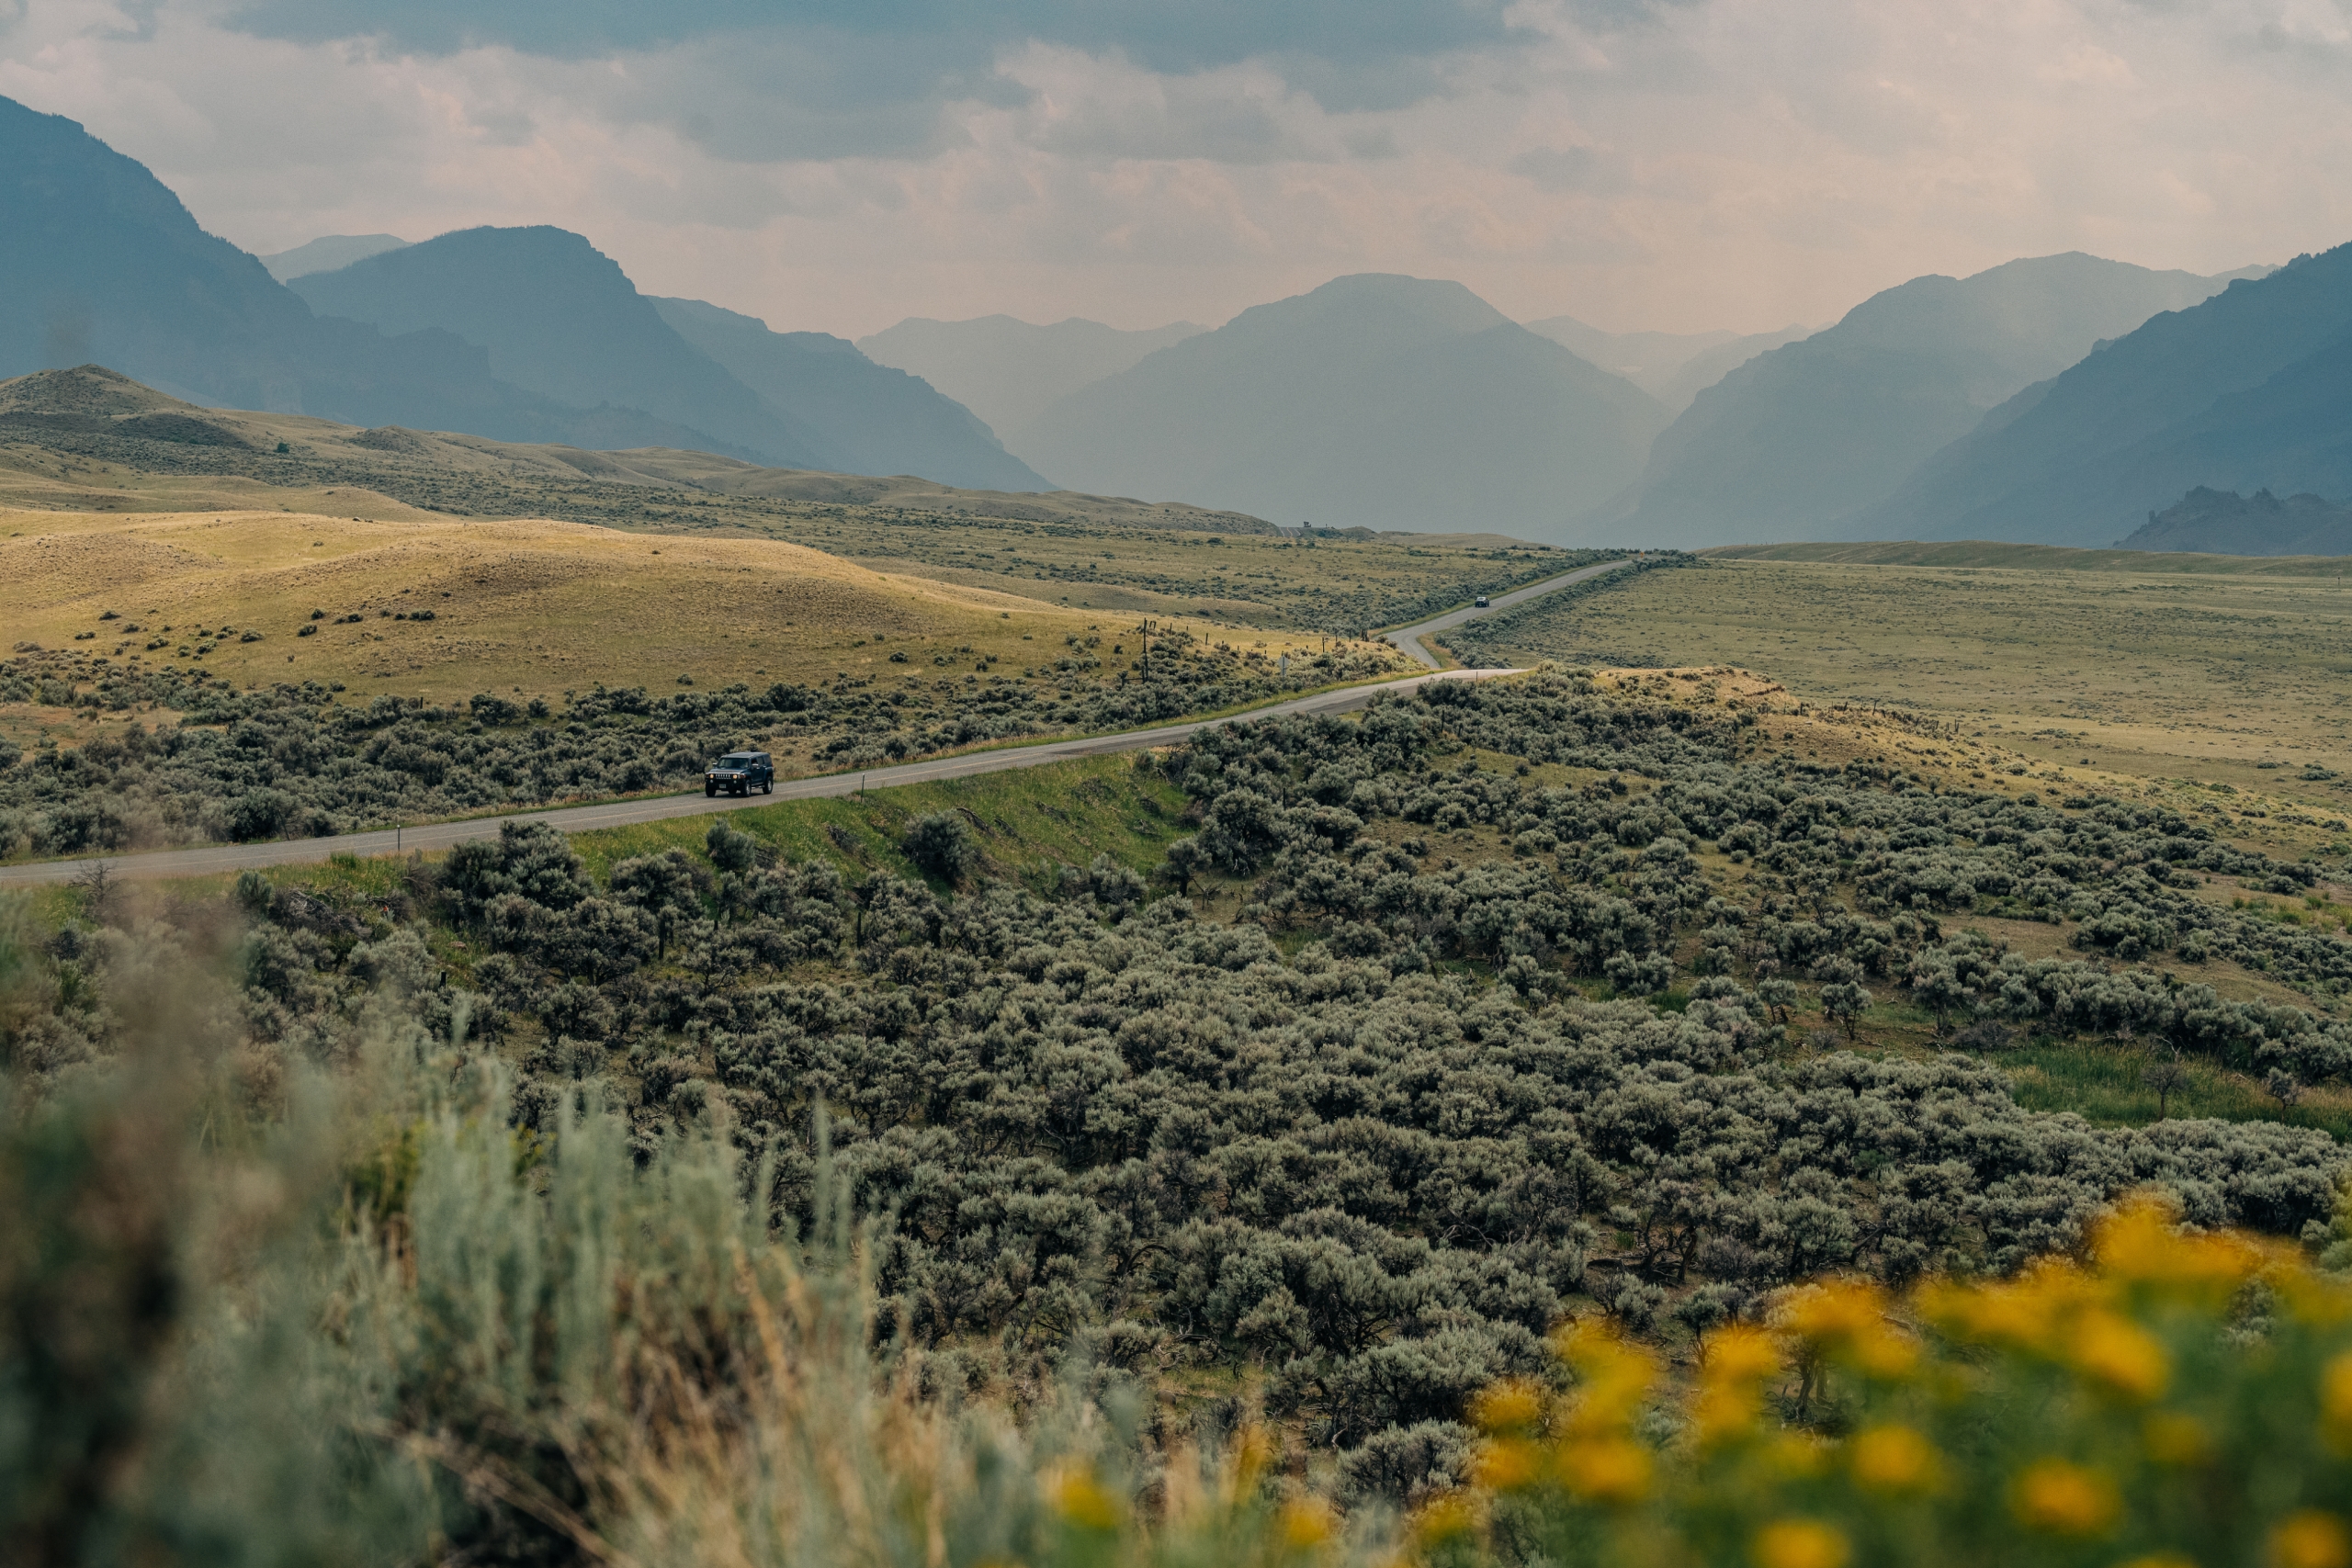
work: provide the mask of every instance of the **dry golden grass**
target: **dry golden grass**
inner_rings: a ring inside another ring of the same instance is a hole
[[[2352,589],[2301,562],[2244,574],[2215,570],[2213,558],[2184,557],[2179,570],[2157,570],[2164,558],[2108,552],[2041,552],[2101,559],[2084,570],[1713,558],[1703,570],[1654,572],[1529,626],[1517,656],[1685,666],[1719,662],[1770,671],[1788,687],[1787,713],[1769,728],[1778,748],[1826,762],[1871,754],[1950,772],[1970,784],[2055,795],[2117,793],[2199,814],[2235,840],[2289,857],[2346,843],[2337,827],[2352,806]],[[1872,731],[1869,711],[1886,704],[1927,719],[1907,735]]]
[[[0,638],[70,649],[77,647],[123,661],[194,663],[198,633],[233,627],[199,662],[237,683],[342,680],[360,697],[384,690],[445,701],[484,690],[552,695],[598,683],[676,689],[681,674],[701,686],[877,673],[899,652],[910,668],[930,669],[933,655],[964,648],[1021,667],[1061,653],[1064,635],[1101,626],[1108,647],[1121,626],[1016,595],[881,573],[800,546],[766,539],[643,535],[564,522],[460,520],[417,512],[395,518],[268,511],[187,513],[0,512],[0,571],[12,587]],[[1312,649],[1316,639],[1272,638],[1270,653]],[[430,610],[428,622],[392,618]]]

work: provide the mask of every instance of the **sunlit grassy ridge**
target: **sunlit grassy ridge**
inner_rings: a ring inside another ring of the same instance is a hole
[[[203,666],[232,681],[339,681],[444,701],[485,690],[550,697],[595,683],[674,687],[682,674],[701,684],[877,673],[894,652],[922,659],[967,645],[975,654],[1012,657],[1089,629],[1099,618],[1002,593],[888,576],[798,545],[752,539],[645,537],[582,525],[539,521],[370,520],[272,512],[132,515],[0,512],[0,563],[15,591],[8,626],[16,639],[68,647],[79,637],[127,663],[168,664],[182,647],[210,640]]]
[[[219,425],[236,445],[202,445],[17,425],[0,445],[0,503],[41,510],[110,513],[266,508],[377,519],[550,517],[639,532],[769,538],[812,546],[888,573],[916,575],[1102,613],[1201,617],[1230,625],[1333,633],[1405,623],[1576,565],[1576,555],[1484,533],[1366,536],[1360,530],[1295,541],[1274,536],[1265,523],[1147,500],[944,491],[920,482],[761,469],[702,454],[661,449],[610,453],[496,443],[465,435],[356,429],[303,416],[188,409],[139,388],[107,395],[147,399]]]

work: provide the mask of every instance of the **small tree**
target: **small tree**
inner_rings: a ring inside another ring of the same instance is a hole
[[[111,923],[119,888],[107,862],[102,858],[92,862],[74,878],[73,885],[80,896],[85,917],[94,926],[103,927]]]
[[[1757,998],[1769,1009],[1774,1023],[1788,1024],[1791,1009],[1801,999],[1801,990],[1796,981],[1776,976],[1761,981],[1756,987]]]
[[[2190,1073],[2177,1045],[2154,1055],[2143,1067],[2141,1076],[2143,1084],[2159,1094],[2159,1121],[2167,1118],[2170,1096],[2187,1087]]]
[[[1194,836],[1189,836],[1176,840],[1170,845],[1157,874],[1176,887],[1180,895],[1189,894],[1191,882],[1204,866],[1206,856]]]
[[[952,884],[960,881],[978,857],[978,847],[966,822],[955,813],[933,813],[914,818],[905,829],[900,844],[910,859],[921,871]]]
[[[756,863],[758,840],[751,835],[739,831],[724,821],[717,821],[708,829],[706,840],[707,852],[714,865],[721,872],[740,875],[749,872]]]
[[[1872,994],[1857,983],[1840,981],[1824,985],[1821,994],[1823,1010],[1826,1016],[1841,1025],[1849,1043],[1855,1038],[1857,1020],[1872,1005]]]

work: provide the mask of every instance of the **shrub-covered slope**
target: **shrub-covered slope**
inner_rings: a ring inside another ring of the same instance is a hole
[[[2267,1122],[2174,1122],[2120,1130],[2020,1109],[1997,1068],[1965,1054],[1911,1059],[1849,1054],[1834,1033],[1794,1051],[1784,1021],[1814,1011],[1847,1026],[1900,990],[1980,1045],[2004,1028],[2118,1036],[2318,1081],[2343,1070],[2352,1033],[2299,1009],[2241,1003],[2111,963],[2202,945],[2324,995],[2352,973],[2342,941],[2198,903],[2175,887],[2198,866],[2300,886],[2309,871],[2238,852],[2191,822],[2117,804],[2068,812],[1998,796],[1930,793],[1899,773],[1742,763],[1737,710],[1609,698],[1578,676],[1555,674],[1379,704],[1362,719],[1226,725],[1149,764],[1190,797],[1196,830],[1170,850],[1164,897],[1107,857],[1037,886],[992,881],[960,813],[910,823],[905,845],[929,883],[841,857],[786,862],[759,835],[715,825],[703,849],[631,855],[598,879],[560,836],[523,828],[338,896],[245,877],[230,940],[236,983],[208,1005],[255,1084],[302,1062],[351,1060],[389,1008],[447,1042],[467,1030],[503,1043],[519,1137],[560,1136],[567,1105],[588,1088],[622,1104],[649,1158],[676,1122],[715,1112],[764,1164],[764,1199],[805,1226],[820,1219],[820,1144],[879,1231],[874,1260],[887,1322],[929,1389],[1032,1389],[1077,1351],[1114,1382],[1184,1404],[1205,1378],[1233,1380],[1365,1494],[1402,1490],[1461,1460],[1465,1401],[1498,1376],[1544,1373],[1545,1331],[1566,1314],[1602,1313],[1634,1334],[1676,1333],[1758,1311],[1762,1292],[1819,1270],[2002,1272],[2075,1242],[2117,1191],[2151,1183],[2174,1192],[2194,1219],[2299,1235],[2324,1229],[2346,1161],[2326,1134]],[[135,939],[108,929],[102,906],[39,956],[36,1012],[12,1015],[6,1049],[17,1071],[49,1075],[107,1057],[127,1015],[111,1001],[194,906]],[[1978,908],[2069,919],[2086,959],[2026,961],[1952,929]],[[1587,778],[1539,788],[1509,758]]]

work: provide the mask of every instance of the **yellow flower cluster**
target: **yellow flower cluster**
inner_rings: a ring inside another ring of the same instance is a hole
[[[1930,1280],[1903,1298],[1866,1281],[1828,1280],[1781,1293],[1765,1323],[1724,1325],[1693,1346],[1687,1387],[1662,1389],[1658,1358],[1644,1347],[1589,1325],[1556,1335],[1569,1393],[1522,1382],[1498,1385],[1474,1407],[1484,1438],[1474,1495],[1436,1510],[1468,1541],[1475,1520],[1555,1559],[1590,1568],[1682,1560],[1763,1568],[1844,1568],[1856,1563],[2185,1568],[2227,1562],[2290,1568],[2352,1568],[2352,1291],[2312,1269],[2298,1249],[2245,1236],[2188,1230],[2163,1201],[2127,1201],[2095,1228],[2078,1259],[2050,1259],[2005,1280]]]

